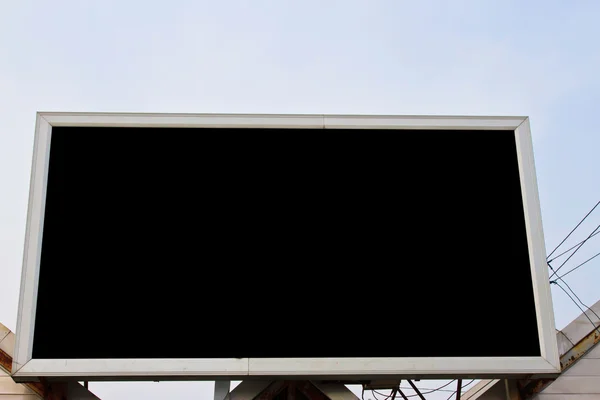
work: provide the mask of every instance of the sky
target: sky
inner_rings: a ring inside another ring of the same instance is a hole
[[[53,1],[0,0],[0,322],[15,331],[35,120],[36,111],[135,112],[450,115],[517,115],[530,117],[546,247],[548,254],[600,199],[600,139],[596,119],[600,103],[600,54],[598,50],[600,2],[579,0],[567,1],[398,0],[208,1],[57,0]],[[90,383],[90,388],[103,399],[212,398],[212,382],[158,383]],[[566,282],[588,306],[600,299],[600,256],[567,276]],[[551,287],[557,328],[562,328],[581,312],[558,287]],[[586,237],[600,222],[600,206],[575,232],[563,246],[565,250]],[[561,269],[567,271],[600,251],[600,238],[592,238]],[[448,226],[439,234],[452,234]],[[552,262],[556,267],[567,257]]]

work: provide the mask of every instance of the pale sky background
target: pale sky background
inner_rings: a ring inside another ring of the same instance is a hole
[[[551,251],[600,198],[600,138],[597,117],[600,111],[600,1],[425,0],[179,1],[80,0],[64,1],[0,0],[0,322],[15,331],[35,116],[36,111],[87,111],[217,113],[282,113],[519,115],[530,116],[547,250]],[[90,388],[103,399],[211,399],[213,387],[212,382],[160,383],[90,383]],[[587,305],[600,299],[600,256],[567,277],[567,282]],[[559,288],[552,287],[557,329],[567,325],[580,312]],[[600,238],[592,238],[562,269],[573,267],[600,251]],[[572,245],[586,237],[600,222],[600,210],[595,211],[567,243]],[[110,334],[118,334],[119,326],[110,327],[110,321],[97,321]],[[452,227],[439,227],[438,235],[452,235]],[[497,271],[510,293],[510,278]],[[462,310],[463,322],[468,327],[468,310]],[[445,399],[447,394],[429,397]],[[356,286],[355,291],[370,290]]]

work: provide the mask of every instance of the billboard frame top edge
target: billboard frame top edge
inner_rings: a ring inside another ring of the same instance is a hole
[[[436,115],[422,116],[400,115],[377,115],[277,114],[185,114],[163,113],[94,113],[38,112],[36,116],[52,126],[92,126],[115,127],[243,127],[270,128],[348,129],[462,129],[485,130],[514,130],[530,118],[527,117],[497,116],[450,116]]]
[[[213,116],[224,117],[228,116],[235,117],[332,117],[355,118],[400,118],[447,119],[519,119],[524,120],[530,117],[525,115],[500,115],[486,114],[478,115],[458,114],[454,115],[448,114],[373,114],[361,113],[357,114],[335,113],[182,113],[160,112],[127,112],[119,111],[115,112],[93,111],[88,112],[82,111],[50,111],[40,110],[35,113],[41,117],[50,116],[191,116]]]

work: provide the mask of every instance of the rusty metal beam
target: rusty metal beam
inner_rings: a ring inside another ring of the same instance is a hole
[[[0,349],[0,368],[5,372],[10,375],[12,371],[13,361],[12,357],[4,351]],[[46,385],[42,382],[31,382],[27,383],[21,383],[32,390],[39,396],[43,399],[47,399],[47,390]]]
[[[53,382],[51,383],[47,383],[44,385],[45,391],[43,399],[46,400],[68,400],[68,383],[61,383]]]
[[[0,348],[0,368],[7,372],[9,374],[11,373],[12,367],[12,357],[2,350]]]
[[[560,357],[561,374],[567,370],[575,363],[584,356],[595,346],[600,342],[600,333],[598,327],[594,327],[592,331],[584,337],[568,351]],[[554,379],[537,379],[534,380],[519,382],[519,390],[520,394],[523,399],[528,399],[534,395],[542,391],[553,382],[556,380]]]
[[[73,394],[70,393],[69,386],[74,384],[82,388],[86,393],[90,393],[87,388],[88,388],[87,382],[85,382],[85,386],[81,386],[76,382],[62,382],[48,381],[41,377],[38,382],[24,382],[19,384],[31,389],[40,398],[44,400],[69,400],[69,396]],[[13,360],[12,356],[0,348],[0,370],[2,370],[11,376],[13,364]],[[76,398],[80,398],[77,395]]]

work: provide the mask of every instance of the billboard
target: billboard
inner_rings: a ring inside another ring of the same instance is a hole
[[[381,377],[495,377],[557,374],[559,366],[529,123],[526,117],[267,115],[48,113],[37,116],[13,378],[24,381],[35,377],[120,380],[315,377],[351,380]]]

